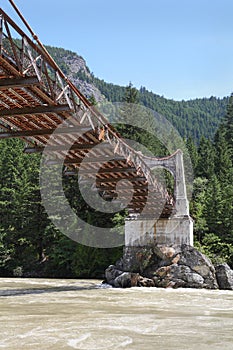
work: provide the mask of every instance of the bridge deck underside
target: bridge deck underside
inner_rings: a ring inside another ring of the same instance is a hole
[[[173,208],[170,196],[158,185],[152,186],[146,172],[138,164],[140,157],[124,144],[121,148],[121,138],[100,114],[93,109],[85,98],[76,88],[59,73],[53,63],[43,50],[26,36],[1,9],[2,19],[0,59],[0,139],[15,137],[22,138],[26,142],[25,153],[42,153],[46,146],[46,153],[49,157],[48,166],[51,166],[64,159],[64,171],[67,175],[80,174],[83,180],[92,179],[98,189],[100,196],[107,200],[116,200],[119,194],[123,205],[126,202],[129,213],[140,214],[142,211],[144,216],[156,216],[159,212],[161,217],[169,217]],[[19,33],[20,39],[16,42],[10,34],[10,27]],[[133,195],[129,184],[129,180],[133,186]],[[55,132],[56,136],[50,137]],[[116,185],[120,182],[121,186]]]

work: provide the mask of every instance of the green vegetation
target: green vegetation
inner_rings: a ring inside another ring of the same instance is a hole
[[[194,181],[194,186],[193,199],[191,203],[191,214],[195,221],[195,229],[196,243],[213,261],[218,262],[227,261],[233,268],[233,135],[233,96],[231,96],[229,102],[227,113],[219,127],[212,142],[206,139],[202,138],[198,149],[198,157],[197,162],[193,164],[196,177]]]
[[[138,99],[141,104],[161,114],[169,120],[179,132],[183,138],[187,138],[191,137],[198,144],[202,136],[206,138],[213,139],[216,131],[226,113],[226,109],[229,101],[229,97],[219,98],[214,97],[189,100],[190,101],[175,101],[171,99],[167,99],[152,92],[147,90],[145,87],[141,87],[138,91]],[[80,81],[84,81],[97,87],[105,98],[112,102],[118,102],[122,101],[127,92],[125,87],[110,83],[96,77],[90,71],[82,57],[71,51],[48,46],[46,47],[55,60],[67,76],[76,83],[80,85],[77,79]],[[75,66],[70,65],[71,62],[75,62],[80,59],[83,60],[83,64],[79,66]],[[86,97],[90,99],[91,95]]]
[[[88,71],[75,72],[80,79],[87,79],[101,90],[102,94],[111,101],[122,101],[140,103],[162,114],[169,119],[185,139],[193,165],[195,175],[193,196],[190,206],[191,214],[195,221],[195,244],[215,262],[228,262],[233,269],[233,97],[220,99],[213,97],[179,102],[165,99],[148,91],[144,88],[137,90],[131,84],[126,87],[122,87],[107,83],[96,78]],[[111,249],[99,249],[83,246],[71,240],[59,232],[50,221],[41,203],[39,184],[39,177],[40,155],[27,155],[23,153],[23,142],[19,140],[1,140],[0,148],[0,276],[36,276],[59,277],[102,277],[105,268],[122,256],[122,247]],[[76,178],[66,177],[63,182],[66,195],[74,210],[82,213],[82,217],[89,222],[111,226],[122,221],[124,213],[113,216],[104,214],[100,216],[88,207],[77,190],[78,186]],[[159,141],[146,133],[141,133],[138,128],[119,124],[119,131],[126,137],[132,138],[144,145],[155,154],[162,155],[167,152]],[[49,49],[66,74],[71,74],[70,67],[64,59],[64,55],[68,55],[71,60],[77,54],[61,49],[50,48]],[[92,104],[96,104],[95,98],[92,94],[89,98]]]
[[[226,112],[226,109],[229,99],[226,97],[222,99],[214,97],[208,98],[189,100],[191,101],[176,101],[165,98],[148,91],[145,87],[141,87],[139,91],[139,100],[141,104],[161,114],[169,120],[179,132],[183,138],[188,138],[190,137],[198,143],[202,136],[212,139],[215,133],[215,132]],[[93,77],[93,84],[99,88],[103,95],[107,97],[107,99],[113,102],[122,101],[126,88],[104,82],[104,81]]]
[[[62,277],[101,277],[105,268],[114,260],[120,258],[122,251],[122,247],[111,249],[99,249],[83,246],[71,240],[62,234],[56,229],[48,218],[42,205],[39,186],[39,178],[40,156],[36,155],[29,156],[23,153],[24,145],[22,141],[15,139],[5,140],[0,142],[0,194],[0,209],[1,213],[0,222],[0,276],[13,276],[11,275]],[[75,210],[80,211],[84,220],[88,220],[90,215],[90,211],[77,190],[78,186],[77,178],[64,177],[64,189],[67,197],[70,203]],[[92,222],[98,225],[105,220],[111,227],[112,217],[105,214],[100,217],[92,211],[91,218]]]

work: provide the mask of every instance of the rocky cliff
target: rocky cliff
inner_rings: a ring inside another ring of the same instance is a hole
[[[74,52],[60,48],[53,47],[47,46],[48,51],[65,74],[74,84],[82,93],[85,97],[90,98],[94,97],[97,102],[105,100],[105,98],[100,91],[92,82],[92,76],[90,71],[83,57]]]

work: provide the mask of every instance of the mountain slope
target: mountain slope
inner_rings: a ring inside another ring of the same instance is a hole
[[[182,136],[186,138],[191,137],[198,143],[202,135],[212,139],[223,117],[226,113],[226,108],[230,97],[218,98],[214,97],[190,100],[186,101],[175,101],[171,99],[167,99],[152,92],[147,90],[144,86],[139,89],[139,98],[141,103],[145,106],[152,109],[166,117],[177,129]],[[47,46],[48,50],[58,64],[67,76],[80,90],[87,98],[93,98],[98,102],[106,99],[113,102],[117,102],[121,101],[125,93],[125,87],[106,82],[94,76],[88,68],[84,59],[76,53],[62,48],[58,48]]]
[[[90,71],[86,64],[85,60],[80,56],[72,51],[61,48],[46,46],[46,48],[51,55],[67,77],[72,81],[87,98],[94,97],[96,101],[100,101],[104,99],[104,97],[99,89],[91,82],[92,80]]]

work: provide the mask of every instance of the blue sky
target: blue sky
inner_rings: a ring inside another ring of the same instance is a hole
[[[137,87],[143,86],[157,94],[176,100],[215,96],[221,97],[230,95],[233,90],[233,23],[232,19],[233,9],[233,0],[227,0],[92,0],[68,0],[64,1],[52,0],[27,1],[23,0],[15,0],[16,4],[20,9],[37,35],[44,44],[61,47],[74,51],[84,57],[91,71],[98,77],[106,81],[121,85],[127,85],[130,81]],[[13,11],[7,0],[0,0],[1,7],[10,15],[14,16]]]

